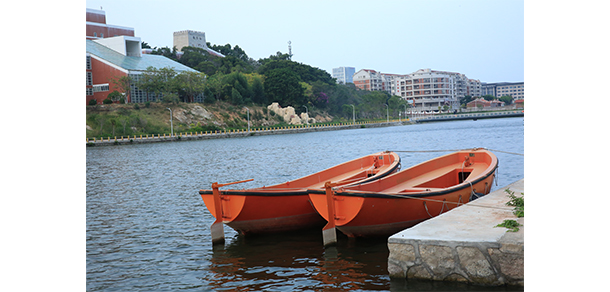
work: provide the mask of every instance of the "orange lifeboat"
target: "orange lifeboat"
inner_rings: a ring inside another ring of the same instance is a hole
[[[481,196],[489,193],[498,165],[498,158],[488,150],[479,149],[464,150],[438,157],[371,182],[348,186],[337,186],[331,182],[327,183],[326,190],[310,189],[309,196],[316,210],[328,223],[324,230],[325,244],[336,242],[336,235],[332,235],[327,241],[327,231],[334,232],[335,228],[350,237],[388,236],[423,221],[441,214]]]
[[[400,158],[395,152],[379,152],[346,162],[307,176],[280,184],[264,187],[240,190],[236,189],[218,190],[219,187],[225,186],[234,183],[222,184],[213,183],[213,190],[200,190],[199,192],[208,210],[217,220],[215,224],[221,222],[243,234],[270,233],[295,230],[324,225],[324,220],[313,208],[308,195],[308,189],[322,189],[326,181],[332,181],[340,185],[360,184],[378,179],[397,171],[400,164]]]

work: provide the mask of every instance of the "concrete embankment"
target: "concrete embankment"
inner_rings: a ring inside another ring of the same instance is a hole
[[[232,138],[252,136],[287,134],[301,133],[323,131],[329,131],[350,129],[369,128],[395,126],[413,124],[414,122],[408,121],[397,122],[373,123],[364,123],[337,125],[313,125],[309,127],[290,127],[245,131],[247,130],[229,131],[225,131],[210,133],[182,133],[176,134],[172,137],[168,135],[150,137],[146,136],[118,137],[109,137],[102,139],[87,139],[87,146],[107,146],[129,144],[156,143],[161,142],[170,142],[198,140]]]
[[[513,213],[513,208],[506,205],[510,198],[505,190],[509,189],[519,196],[524,192],[524,178],[474,201],[459,207],[439,216],[423,222],[413,227],[392,235],[388,240],[389,251],[388,270],[391,277],[398,278],[467,282],[473,284],[494,286],[503,285],[524,285],[524,219],[516,217]],[[518,232],[508,232],[507,228],[495,227],[506,219],[516,220],[520,225]]]

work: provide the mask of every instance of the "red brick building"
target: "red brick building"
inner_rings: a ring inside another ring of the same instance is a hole
[[[111,37],[120,36],[135,36],[134,28],[132,28],[106,24],[106,20],[105,11],[101,10],[91,9],[86,9],[86,39],[94,39]]]
[[[150,67],[157,68],[171,68],[179,73],[185,71],[197,71],[163,56],[159,55],[142,54],[141,41],[139,37],[134,37],[134,29],[107,25],[105,23],[105,13],[99,10],[87,9],[86,64],[86,105],[92,100],[96,100],[97,104],[101,104],[108,96],[113,91],[123,92],[113,81],[125,76],[129,77],[133,81],[130,85],[129,94],[124,97],[126,103],[137,103],[149,101],[158,101],[160,97],[143,91],[137,88],[137,82],[142,74]],[[204,97],[198,97],[193,101],[202,102]]]

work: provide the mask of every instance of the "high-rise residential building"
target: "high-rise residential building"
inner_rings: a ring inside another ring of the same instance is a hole
[[[353,67],[341,67],[337,68],[333,68],[332,71],[332,77],[336,79],[336,82],[342,84],[353,83],[353,76],[355,73],[355,68]]]

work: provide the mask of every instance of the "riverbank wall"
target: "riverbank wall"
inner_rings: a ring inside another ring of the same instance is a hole
[[[122,137],[109,137],[101,139],[93,139],[87,138],[87,146],[91,147],[96,146],[107,146],[151,143],[184,141],[213,139],[234,138],[253,136],[302,133],[324,131],[384,127],[414,124],[415,122],[407,120],[405,121],[395,121],[380,123],[362,123],[350,124],[328,125],[313,125],[309,127],[286,127],[266,129],[237,130],[231,131],[222,131],[199,133],[178,133],[173,136],[169,135],[153,135],[151,136],[145,135]]]
[[[456,208],[448,212],[393,235],[388,240],[389,255],[388,262],[388,271],[391,278],[400,278],[465,282],[479,285],[492,286],[509,285],[524,286],[524,218],[517,218],[513,213],[513,208],[505,205],[510,199],[506,189],[512,191],[519,197],[524,191],[524,179],[520,180],[476,200]],[[497,227],[506,219],[516,220],[520,225],[518,232],[510,232],[504,227]]]

